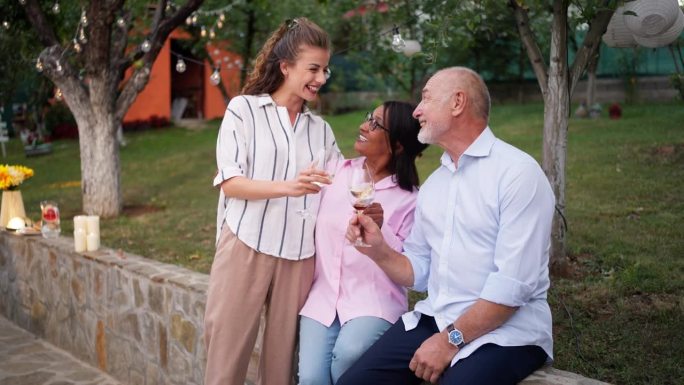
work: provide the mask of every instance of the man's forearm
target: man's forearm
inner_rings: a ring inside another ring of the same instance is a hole
[[[371,255],[369,255],[376,263],[387,275],[392,281],[405,287],[411,287],[414,283],[414,279],[413,268],[408,258],[404,255],[394,250],[385,242],[379,250]]]
[[[468,343],[496,329],[505,323],[515,312],[519,308],[497,304],[483,299],[479,299],[460,317],[454,322],[454,326],[463,333],[464,341]]]

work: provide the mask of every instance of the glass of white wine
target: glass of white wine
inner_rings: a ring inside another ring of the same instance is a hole
[[[329,175],[329,179],[331,183],[334,176],[335,171],[342,156],[336,149],[332,148],[327,149],[323,148],[317,152],[313,158],[310,168],[327,171]],[[306,219],[313,219],[316,215],[311,213],[309,209],[305,207],[305,208],[295,211],[301,216]],[[322,188],[326,186],[326,184],[314,181],[312,183]]]
[[[356,214],[362,214],[367,207],[371,205],[374,199],[375,190],[371,172],[366,164],[364,163],[363,167],[351,169],[348,175],[348,183],[349,197],[352,205],[356,211]],[[352,245],[359,247],[371,247],[363,241],[362,237],[358,237]]]

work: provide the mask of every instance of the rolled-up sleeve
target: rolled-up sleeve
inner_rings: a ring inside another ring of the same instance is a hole
[[[243,111],[247,110],[246,101],[240,97],[232,99],[228,106],[221,124],[216,146],[217,173],[213,181],[213,186],[217,187],[230,178],[237,176],[245,176],[247,168],[247,151],[245,125],[246,116]]]
[[[491,302],[513,307],[524,306],[536,293],[547,289],[538,287],[541,282],[547,284],[547,280],[539,279],[548,273],[548,256],[550,244],[550,233],[555,201],[553,194],[546,178],[536,164],[522,164],[508,176],[503,184],[499,231],[496,242],[494,261],[496,268],[487,277],[480,297]]]
[[[420,207],[420,203],[418,203],[415,210],[413,226],[409,235],[404,244],[404,254],[409,260],[413,269],[414,283],[411,289],[420,292],[427,292],[430,266],[430,254],[431,250],[424,235],[423,230]]]

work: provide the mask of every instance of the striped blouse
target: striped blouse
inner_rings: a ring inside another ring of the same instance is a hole
[[[316,154],[321,148],[337,147],[331,128],[321,117],[315,115],[307,108],[296,117],[295,123],[291,124],[287,109],[276,105],[270,95],[242,95],[232,99],[228,106],[218,134],[216,155],[218,172],[213,182],[214,187],[235,176],[241,176],[256,180],[279,181],[295,179],[299,171],[308,167]],[[221,188],[217,211],[217,242],[223,226],[228,225],[231,231],[244,243],[259,252],[291,260],[305,259],[314,256],[314,228],[315,220],[302,218],[296,211],[305,208],[314,214],[318,211],[319,195],[313,194],[297,197],[287,197],[257,200],[245,200],[225,196]]]

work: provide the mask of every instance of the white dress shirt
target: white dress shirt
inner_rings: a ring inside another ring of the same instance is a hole
[[[458,352],[452,361],[452,365],[486,343],[508,346],[538,345],[552,358],[552,319],[547,300],[550,235],[555,199],[549,183],[537,162],[524,152],[496,138],[488,126],[458,160],[458,168],[447,153],[443,154],[440,167],[428,178],[419,191],[414,226],[404,245],[404,253],[412,264],[414,275],[414,290],[429,292],[427,298],[417,303],[414,310],[401,316],[408,331],[416,327],[421,314],[433,316],[440,331],[460,317],[480,298],[499,304],[518,308],[511,318],[500,327],[472,341]]]
[[[216,153],[218,172],[213,181],[213,186],[219,186],[225,181],[236,176],[241,176],[254,180],[279,181],[295,179],[299,172],[309,166],[320,148],[332,148],[338,151],[334,136],[330,127],[323,119],[315,115],[305,106],[292,125],[287,109],[277,105],[269,95],[243,95],[233,98],[229,103],[219,131]],[[314,255],[314,219],[306,219],[295,212],[305,208],[311,212],[314,218],[318,210],[319,194],[310,194],[299,197],[287,197],[258,200],[245,200],[225,196],[221,188],[217,211],[217,242],[223,225],[228,225],[237,238],[258,252],[291,260],[305,259]]]

